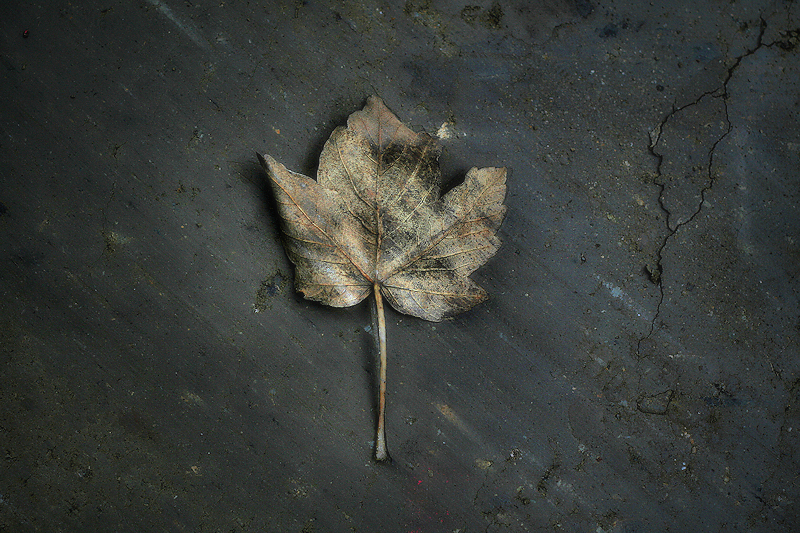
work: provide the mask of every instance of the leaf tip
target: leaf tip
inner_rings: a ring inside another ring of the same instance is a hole
[[[366,105],[367,107],[372,106],[381,106],[381,105],[385,106],[383,99],[376,95],[371,95],[367,98]]]
[[[274,158],[267,154],[262,154],[256,151],[256,154],[261,165],[264,169],[266,171],[269,173],[272,166],[277,163]]]

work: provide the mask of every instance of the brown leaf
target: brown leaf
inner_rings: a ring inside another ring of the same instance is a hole
[[[497,252],[501,243],[496,234],[505,214],[506,172],[504,168],[471,168],[462,184],[440,197],[441,176],[437,161],[441,151],[436,140],[426,133],[415,133],[399,121],[379,98],[372,96],[363,110],[351,114],[346,127],[337,127],[323,148],[316,180],[288,170],[269,156],[259,157],[270,178],[280,211],[287,253],[296,267],[295,286],[306,298],[337,307],[353,306],[367,297],[375,285],[397,311],[435,322],[467,310],[487,298],[487,293],[468,276]]]
[[[270,179],[280,212],[286,252],[296,266],[295,287],[309,299],[339,307],[353,306],[375,291],[381,361],[378,425],[376,439],[376,459],[387,460],[384,424],[387,354],[383,298],[399,311],[434,322],[465,311],[487,298],[487,293],[468,276],[497,252],[501,242],[495,235],[505,214],[506,172],[504,168],[473,168],[467,172],[464,182],[441,197],[438,160],[441,150],[435,139],[424,133],[415,133],[399,121],[378,97],[370,97],[364,109],[349,116],[347,127],[337,127],[323,148],[316,180],[288,170],[269,156],[258,156]]]

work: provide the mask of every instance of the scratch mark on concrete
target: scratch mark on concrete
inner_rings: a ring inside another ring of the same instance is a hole
[[[147,1],[155,7],[196,44],[202,48],[207,49],[209,44],[202,37],[198,28],[190,22],[184,22],[174,14],[169,6],[159,0],[149,0]]]
[[[609,292],[611,296],[620,300],[629,309],[636,313],[637,317],[638,317],[645,321],[652,322],[654,315],[637,302],[628,294],[624,290],[610,282],[602,279],[599,275],[595,274],[594,278],[600,282]]]
[[[436,409],[452,424],[471,439],[476,442],[483,444],[483,442],[472,428],[467,425],[460,416],[456,414],[452,408],[444,403],[437,402],[433,404]]]

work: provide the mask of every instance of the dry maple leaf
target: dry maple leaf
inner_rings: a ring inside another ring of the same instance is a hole
[[[441,197],[438,161],[441,150],[436,140],[426,133],[415,133],[399,121],[378,97],[372,96],[363,110],[351,114],[345,127],[336,128],[322,150],[316,180],[288,170],[268,155],[258,157],[270,178],[281,218],[286,252],[296,267],[295,288],[308,299],[340,308],[358,304],[374,291],[377,307],[381,361],[380,393],[376,453],[377,460],[387,459],[384,425],[386,370],[386,342],[383,297],[400,312],[435,322],[467,310],[486,299],[488,294],[468,277],[496,253],[501,243],[496,234],[505,214],[506,168],[471,168],[462,183]]]

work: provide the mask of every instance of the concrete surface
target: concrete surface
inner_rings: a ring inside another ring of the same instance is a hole
[[[327,1],[59,0],[0,3],[0,309],[0,531],[238,532],[787,531],[800,521],[800,347],[800,132],[799,121],[800,4],[790,1],[432,1],[339,3]],[[323,142],[371,94],[378,94],[411,128],[447,132],[442,168],[451,181],[472,166],[509,166],[509,213],[500,234],[505,246],[474,278],[493,296],[489,302],[446,323],[433,324],[389,312],[388,440],[392,465],[371,462],[375,409],[375,353],[369,304],[341,311],[306,302],[296,294],[255,150],[271,154],[290,168],[312,174]]]

